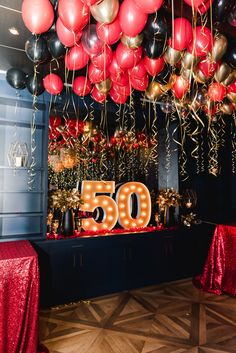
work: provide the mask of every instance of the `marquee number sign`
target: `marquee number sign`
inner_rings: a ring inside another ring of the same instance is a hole
[[[151,217],[151,200],[149,191],[145,185],[139,182],[128,182],[120,186],[116,194],[116,201],[111,197],[115,192],[115,181],[83,181],[81,188],[81,196],[85,203],[80,207],[81,211],[93,212],[97,208],[102,208],[103,212],[103,218],[99,223],[93,218],[82,219],[82,228],[85,230],[92,230],[94,231],[106,229],[110,230],[115,226],[118,220],[120,226],[126,229],[134,227],[146,227]],[[137,214],[135,218],[132,217],[132,202],[131,198],[134,193],[137,199]],[[105,195],[96,195],[99,194],[108,194],[111,196]]]

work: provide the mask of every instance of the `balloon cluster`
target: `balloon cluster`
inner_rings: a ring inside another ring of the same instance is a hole
[[[236,102],[235,76],[236,62],[236,42],[232,40],[228,42],[227,38],[219,33],[213,34],[213,28],[208,28],[202,20],[202,25],[192,25],[188,19],[181,17],[173,19],[169,24],[163,8],[163,0],[124,0],[120,2],[116,0],[59,0],[56,12],[49,0],[24,0],[22,6],[22,17],[27,28],[32,32],[32,36],[27,40],[25,48],[28,58],[36,65],[46,62],[51,57],[55,59],[64,57],[65,66],[68,71],[76,71],[88,67],[86,76],[80,75],[73,80],[73,91],[79,96],[91,95],[94,100],[101,103],[106,101],[108,94],[115,103],[124,104],[133,90],[143,91],[150,100],[163,99],[165,104],[167,91],[175,99],[182,101],[195,83],[205,85],[203,92],[205,101],[203,109],[209,111],[209,102],[220,102],[227,96],[228,100],[224,101],[220,109],[224,112],[232,111]],[[216,26],[227,18],[231,25],[235,27],[235,16],[236,8],[231,0],[183,0],[202,16],[212,7],[214,25]],[[34,94],[42,91],[38,87],[38,81],[50,94],[59,95],[63,88],[63,83],[58,74],[50,73],[43,78],[43,86],[41,80],[37,79],[37,84],[33,81],[35,88],[30,90]],[[190,105],[194,109],[200,104],[198,100],[200,90],[195,90],[193,95],[197,97]],[[90,22],[90,13],[96,21],[96,24]],[[54,30],[50,29],[55,21]]]

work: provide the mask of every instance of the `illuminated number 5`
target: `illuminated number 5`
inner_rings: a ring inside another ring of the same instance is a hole
[[[101,222],[97,222],[93,218],[83,219],[82,222],[82,228],[85,230],[99,230],[106,229],[111,230],[115,225],[117,221],[118,217],[118,209],[116,203],[110,196],[102,195],[95,195],[98,193],[106,193],[113,194],[115,191],[115,181],[82,181],[81,196],[85,203],[79,208],[83,211],[92,212],[98,207],[103,208],[103,218]]]

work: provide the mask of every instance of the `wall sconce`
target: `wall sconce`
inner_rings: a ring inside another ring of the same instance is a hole
[[[28,152],[28,147],[26,143],[18,142],[18,141],[14,143],[11,143],[7,157],[8,157],[8,162],[10,167],[13,168],[17,168],[26,167],[28,162],[29,153]]]

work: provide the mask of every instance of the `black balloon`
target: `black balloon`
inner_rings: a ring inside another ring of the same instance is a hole
[[[144,36],[148,38],[147,39],[151,36],[155,36],[155,38],[159,38],[160,36],[165,38],[168,34],[168,26],[166,18],[163,12],[159,10],[159,11],[149,15],[148,18],[147,22],[143,31]]]
[[[164,53],[166,45],[166,41],[165,38],[154,39],[152,38],[146,39],[146,37],[145,37],[142,44],[144,50],[146,55],[150,58],[155,59],[160,57]]]
[[[171,73],[172,71],[171,66],[166,64],[163,69],[155,78],[155,80],[161,84],[165,84],[164,85],[168,83],[170,78]]]
[[[24,89],[26,84],[26,74],[22,71],[20,69],[14,68],[12,68],[8,70],[6,74],[6,79],[10,86],[11,85],[13,88],[18,89]]]
[[[65,55],[66,51],[66,49],[64,46],[60,41],[58,37],[56,32],[50,32],[47,41],[48,49],[50,53],[53,58],[59,58]]]
[[[228,48],[223,58],[223,62],[224,61],[234,69],[236,69],[236,40],[232,40],[228,42]]]
[[[26,86],[28,90],[32,95],[36,95],[37,96],[43,93],[45,89],[44,90],[43,80],[39,75],[35,75],[33,74],[28,76],[26,82]]]
[[[212,6],[213,21],[216,23],[220,23],[224,21],[227,16],[228,18],[229,13],[230,13],[232,8],[234,5],[235,4],[233,0],[214,0]]]
[[[26,41],[25,48],[25,50],[28,57],[33,63],[38,64],[44,62],[49,59],[50,55],[47,47],[47,43],[45,39],[41,36],[37,36],[33,35]]]
[[[228,23],[233,26],[236,27],[236,3],[232,9],[231,13],[229,15],[228,19]]]

